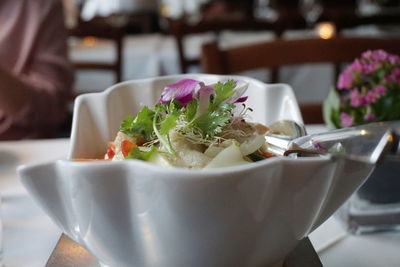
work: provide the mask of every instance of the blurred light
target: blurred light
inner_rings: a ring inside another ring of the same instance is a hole
[[[169,17],[170,15],[170,6],[167,4],[162,4],[160,8],[160,12],[163,17]]]
[[[88,36],[83,38],[82,43],[83,45],[88,47],[92,47],[96,45],[98,41],[97,38],[96,38],[92,36]]]
[[[334,24],[330,22],[321,22],[316,25],[316,31],[319,37],[323,39],[329,39],[333,37],[336,33],[336,29]]]
[[[368,133],[368,131],[364,129],[363,128],[360,132],[361,135],[367,135]]]

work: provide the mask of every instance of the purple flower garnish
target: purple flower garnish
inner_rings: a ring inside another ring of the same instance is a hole
[[[236,88],[236,92],[232,97],[227,100],[227,102],[232,103],[241,103],[246,101],[248,97],[249,96],[243,96],[243,95],[246,91],[248,87],[248,83],[243,82],[235,81],[237,87]]]
[[[210,95],[214,93],[214,88],[215,84],[208,85],[204,85],[204,83],[200,83],[200,87],[198,91],[196,93],[196,97],[200,99],[202,98],[206,98],[208,99]]]
[[[190,79],[183,79],[173,84],[167,85],[164,89],[162,93],[158,102],[164,104],[169,102],[172,100],[176,100],[180,102],[185,105],[186,104],[193,100],[195,92],[196,92],[196,88],[200,85],[200,87],[205,87],[204,83],[196,80]]]
[[[312,143],[315,149],[317,149],[319,151],[327,151],[327,148],[322,145],[321,142],[317,141],[313,141]]]
[[[185,105],[191,101],[196,97],[200,102],[200,108],[208,104],[209,99],[210,95],[214,93],[215,84],[206,85],[202,82],[196,80],[190,79],[183,79],[173,84],[167,85],[164,89],[157,103],[165,104],[173,100],[178,101]],[[226,102],[233,103],[241,103],[246,101],[248,97],[243,95],[247,89],[248,85],[247,83],[240,83],[236,89],[234,95],[230,98],[226,100]],[[234,82],[237,84],[238,82]]]
[[[245,97],[241,97],[237,99],[234,103],[242,103],[246,101],[247,101],[248,97],[249,96],[243,96]]]
[[[207,110],[209,103],[210,96],[214,93],[214,88],[215,84],[210,84],[212,85],[201,86],[200,90],[197,92],[197,96],[199,101],[199,106],[198,111],[201,115],[203,113]]]

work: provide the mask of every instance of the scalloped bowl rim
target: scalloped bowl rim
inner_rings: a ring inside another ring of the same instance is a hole
[[[180,175],[173,178],[182,179],[188,179],[187,176],[191,174],[204,176],[204,178],[212,176],[213,179],[217,179],[223,175],[234,173],[237,174],[238,172],[247,171],[251,169],[261,169],[267,166],[282,162],[299,162],[306,164],[325,161],[327,163],[332,161],[332,156],[326,156],[311,157],[295,158],[285,157],[275,157],[255,162],[250,162],[246,164],[216,168],[202,169],[199,168],[193,169],[181,167],[161,167],[155,164],[141,160],[133,159],[117,161],[105,161],[101,160],[87,161],[79,161],[63,159],[30,164],[24,164],[19,166],[18,169],[35,168],[39,166],[46,165],[53,163],[60,164],[67,164],[74,167],[83,167],[87,168],[91,167],[106,166],[108,165],[113,166],[117,165],[128,166],[130,165],[142,168],[144,170],[150,170],[155,173],[159,172]],[[172,177],[166,176],[167,179]],[[216,178],[215,175],[219,175]]]

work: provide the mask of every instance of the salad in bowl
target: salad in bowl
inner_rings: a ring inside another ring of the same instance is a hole
[[[151,108],[145,106],[134,116],[128,116],[122,122],[118,133],[114,141],[109,143],[104,159],[116,160],[137,159],[154,163],[158,165],[191,168],[213,168],[244,164],[275,156],[266,150],[265,134],[270,128],[260,123],[248,122],[248,116],[252,111],[251,107],[246,106],[247,97],[245,93],[249,84],[231,79],[224,82],[219,81],[215,83],[207,85],[201,81],[185,78],[165,87],[155,106]]]
[[[18,167],[18,171],[22,182],[32,196],[53,220],[67,235],[90,251],[103,265],[123,267],[128,266],[155,267],[221,267],[240,266],[247,267],[266,266],[279,263],[301,240],[328,218],[366,179],[373,166],[340,158],[321,157],[297,158],[270,156],[265,149],[264,134],[273,123],[280,120],[290,120],[303,123],[292,88],[283,84],[267,84],[247,77],[194,74],[129,81],[113,86],[104,92],[79,96],[76,100],[68,159]]]

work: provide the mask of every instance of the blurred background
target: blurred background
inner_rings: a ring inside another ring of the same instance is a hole
[[[117,57],[116,53],[121,53],[121,75],[117,80],[138,79],[163,75],[202,71],[198,61],[201,53],[201,44],[217,38],[219,43],[223,47],[279,38],[298,38],[313,37],[330,38],[339,32],[348,35],[400,35],[400,0],[271,0],[186,0],[151,0],[147,1],[129,0],[110,1],[102,0],[65,0],[66,24],[70,30],[69,47],[70,59],[74,62],[87,61],[112,63]],[[298,94],[299,100],[322,100],[328,91],[321,90],[323,86],[332,85],[329,75],[319,78],[319,82],[313,81],[312,87],[319,88],[317,93],[309,89],[308,78],[303,76],[308,73],[290,72],[282,74],[281,81],[291,83]],[[81,70],[77,64],[75,90],[77,94],[93,90],[100,91],[117,81],[114,73],[96,70]],[[119,37],[102,39],[101,32],[117,31],[122,35],[123,43],[121,48],[112,47]],[[246,75],[252,75],[263,80],[268,80],[267,74],[254,72]],[[320,70],[320,66],[315,66],[314,71]],[[81,38],[75,38],[78,30]]]
[[[263,41],[273,41],[279,39],[335,38],[339,36],[365,36],[395,38],[400,36],[400,0],[236,0],[88,0],[62,0],[64,10],[65,24],[68,34],[67,42],[68,56],[74,67],[74,82],[69,107],[69,120],[65,121],[61,136],[68,136],[73,98],[82,93],[103,91],[114,83],[134,79],[139,79],[171,74],[204,72],[201,66],[201,46],[210,41],[217,42],[219,47],[228,48]],[[336,78],[331,64],[307,64],[282,68],[277,81],[290,84],[294,90],[299,102],[319,103],[325,99],[331,87],[335,85]],[[265,68],[238,73],[257,78],[267,82],[273,80],[269,69]]]

